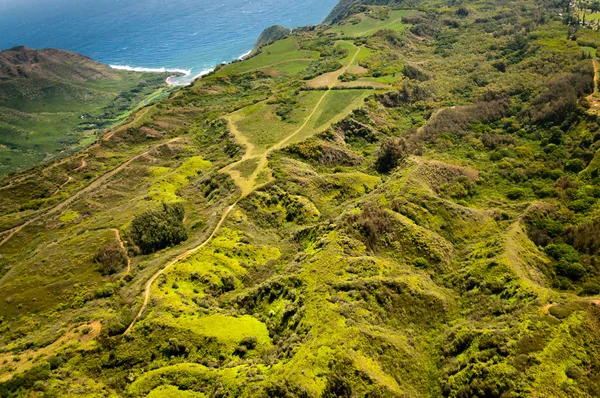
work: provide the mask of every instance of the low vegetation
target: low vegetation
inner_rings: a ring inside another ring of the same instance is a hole
[[[324,25],[295,29],[246,60],[227,65],[163,100],[109,137],[79,154],[0,180],[0,369],[0,395],[94,396],[303,397],[600,397],[600,215],[600,126],[594,63],[586,50],[600,43],[600,33],[573,16],[593,5],[545,1],[480,2],[343,0]]]

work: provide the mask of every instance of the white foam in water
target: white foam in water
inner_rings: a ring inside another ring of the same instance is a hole
[[[166,68],[155,68],[137,67],[133,67],[126,65],[109,65],[112,69],[124,70],[137,72],[160,73],[168,73],[166,72],[181,73],[187,75],[191,74],[191,69]]]
[[[238,60],[242,60],[244,59],[252,53],[252,50],[249,51],[241,55],[238,59]]]
[[[206,75],[214,70],[214,68],[201,71],[200,73],[190,78],[192,74],[192,69],[166,68],[157,68],[137,67],[133,67],[126,65],[109,65],[112,69],[123,70],[138,72],[155,73],[179,73],[185,76],[175,76],[167,78],[167,83],[171,85],[188,85],[194,80],[205,75]]]

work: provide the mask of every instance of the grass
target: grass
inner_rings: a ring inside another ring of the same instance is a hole
[[[354,109],[358,107],[365,97],[370,94],[371,90],[335,90],[328,92],[320,107],[319,107],[306,126],[290,143],[301,141],[313,135],[317,132],[324,130],[328,126],[340,120],[347,115]]]
[[[64,223],[70,223],[78,219],[80,215],[79,214],[78,212],[71,210],[66,210],[60,217],[60,221]]]
[[[300,73],[308,67],[312,61],[310,60],[296,60],[292,59],[290,60],[284,61],[277,63],[266,65],[259,68],[258,70],[262,71],[268,74],[277,76],[282,75],[292,76]]]
[[[289,38],[274,43],[263,48],[260,54],[243,62],[238,62],[225,66],[217,72],[217,76],[222,75],[274,68],[275,70],[287,72],[293,72],[301,68],[299,62],[308,62],[319,57],[319,53],[314,51],[304,50],[300,50],[297,39],[293,38]],[[281,65],[292,62],[286,67]]]
[[[211,163],[199,156],[186,159],[181,166],[174,170],[164,167],[154,168],[153,173],[155,177],[148,191],[151,198],[156,201],[170,203],[181,201],[181,198],[177,195],[177,191],[188,183],[189,179],[198,175],[202,172],[207,170],[211,167]]]
[[[339,24],[332,27],[327,32],[337,34],[343,36],[354,37],[367,36],[374,33],[379,30],[385,29],[389,29],[401,32],[405,29],[407,25],[401,22],[402,17],[416,15],[420,13],[412,10],[393,10],[389,12],[389,17],[385,20],[374,19],[364,14],[360,14],[354,18],[361,20],[357,23],[349,23]]]
[[[444,5],[427,19],[434,31],[423,38],[406,34],[403,47],[377,35],[351,44],[311,29],[274,45],[268,57],[286,58],[280,65],[239,62],[152,107],[145,108],[128,127],[143,126],[160,136],[153,139],[131,127],[133,143],[108,140],[86,150],[85,155],[7,179],[0,196],[6,226],[44,213],[0,247],[0,349],[11,358],[50,344],[74,325],[100,320],[104,331],[87,352],[65,347],[63,357],[51,361],[58,365],[35,385],[57,396],[122,391],[131,396],[335,396],[340,389],[356,396],[466,396],[485,395],[596,396],[600,354],[589,347],[599,347],[596,298],[579,298],[584,284],[592,291],[600,277],[596,269],[597,253],[579,253],[585,273],[578,281],[555,276],[561,263],[547,254],[540,237],[565,245],[586,225],[586,245],[593,248],[598,210],[596,141],[597,122],[578,110],[561,119],[537,124],[522,115],[551,108],[538,100],[552,82],[575,70],[590,70],[590,61],[579,61],[580,47],[566,41],[568,27],[556,22],[529,24],[531,16],[549,14],[546,3],[521,2],[517,5],[475,2],[463,5],[472,13],[458,18],[458,5]],[[261,75],[254,68],[290,67],[299,41],[314,43],[317,36],[327,46],[347,46],[346,67],[363,62],[385,76],[358,80],[397,83],[403,64],[416,65],[430,76],[428,81],[406,83],[408,88],[423,88],[421,99],[374,90],[302,91],[306,81],[290,72]],[[127,225],[133,217],[165,200],[183,203],[189,240],[151,255],[139,255],[127,240]],[[92,259],[99,246],[116,241],[112,228],[119,228],[132,260],[131,273],[100,276]],[[417,147],[387,175],[375,171],[383,141],[401,136]],[[40,199],[54,204],[140,153],[133,162],[51,215],[25,206]],[[147,280],[181,257],[152,283],[147,307],[128,335],[119,336],[141,307]],[[504,113],[486,118],[504,105],[488,101],[489,91],[507,93],[511,103]],[[570,87],[563,85],[553,95],[569,104]],[[505,29],[517,23],[530,29],[525,36]],[[202,246],[223,214],[228,214],[217,233]],[[54,197],[44,199],[68,178],[74,179]],[[251,182],[246,196],[240,197],[241,179]],[[246,70],[251,73],[235,77],[226,70]],[[506,71],[498,71],[498,60],[506,61]],[[255,339],[257,347],[241,346]],[[174,136],[182,139],[164,146]],[[88,165],[76,171],[84,158]]]
[[[184,317],[179,317],[171,321],[173,326],[183,329],[187,329],[196,334],[209,337],[213,337],[224,343],[233,349],[246,337],[252,336],[257,338],[259,349],[267,349],[272,344],[265,324],[250,316],[235,317],[218,314],[201,317],[196,316]],[[157,322],[169,324],[171,323],[164,318]]]
[[[257,167],[259,162],[259,158],[253,158],[245,161],[241,163],[234,168],[234,170],[239,171],[242,177],[242,178],[246,178],[250,177]]]
[[[257,149],[256,153],[264,152],[268,148],[290,135],[301,126],[305,119],[312,111],[323,93],[318,91],[306,91],[300,93],[297,98],[297,105],[290,115],[288,121],[282,121],[280,117],[276,114],[278,107],[277,105],[270,105],[264,102],[245,108],[233,115],[233,120],[237,127]]]

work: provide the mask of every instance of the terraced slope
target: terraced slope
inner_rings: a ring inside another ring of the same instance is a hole
[[[266,46],[255,57],[228,65],[143,112],[78,155],[3,181],[0,191],[2,242],[0,249],[0,359],[0,395],[17,396],[37,392],[65,396],[398,397],[444,397],[599,396],[600,381],[598,194],[600,125],[585,99],[594,92],[595,66],[571,39],[555,5],[521,1],[510,3],[470,3],[464,9],[453,3],[419,2],[417,10],[390,10],[380,5],[357,9],[338,25],[298,30],[290,37]],[[171,236],[182,227],[188,236],[173,246]],[[137,233],[145,221],[150,223],[142,237]],[[340,33],[354,26],[356,37]],[[40,198],[41,189],[56,194]]]

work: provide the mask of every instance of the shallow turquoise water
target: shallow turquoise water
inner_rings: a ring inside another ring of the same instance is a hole
[[[219,63],[233,60],[250,50],[263,29],[268,26],[276,24],[293,27],[320,23],[339,0],[217,0],[173,0],[0,0],[0,50],[20,45],[36,48],[59,48],[79,52],[107,64],[132,67],[177,69],[189,71],[191,78]]]

